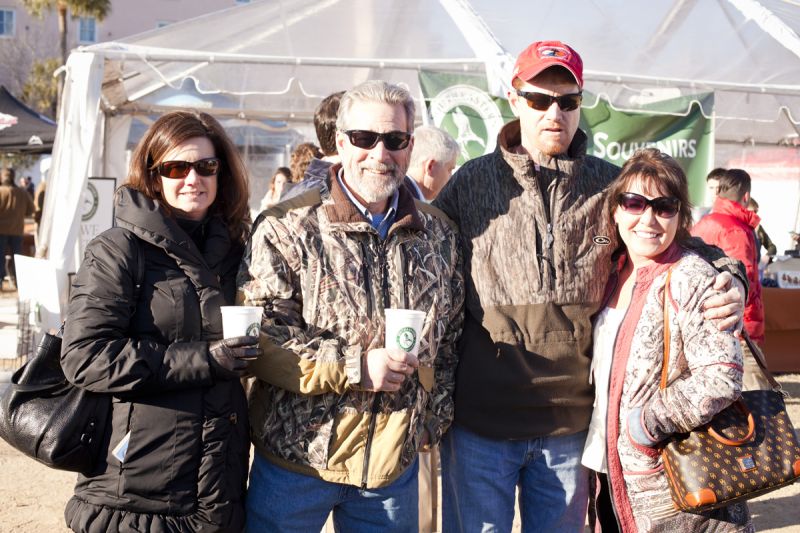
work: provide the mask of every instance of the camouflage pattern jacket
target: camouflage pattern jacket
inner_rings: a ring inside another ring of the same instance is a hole
[[[612,268],[610,257],[616,245],[616,232],[604,214],[605,190],[620,168],[586,154],[587,136],[579,129],[566,154],[555,156],[518,154],[515,150],[521,143],[519,120],[508,123],[499,133],[497,150],[463,165],[433,203],[457,223],[464,246],[466,288],[466,312],[456,387],[456,423],[484,436],[499,439],[527,439],[550,435],[572,434],[588,428],[594,395],[588,381],[592,333],[591,317],[601,305],[604,287]]]
[[[265,355],[250,367],[257,378],[249,394],[253,443],[260,453],[282,467],[333,482],[372,488],[388,485],[414,462],[425,428],[435,444],[452,421],[454,377],[457,360],[455,345],[462,323],[464,290],[460,250],[455,227],[439,210],[415,201],[404,188],[400,188],[397,218],[384,241],[350,201],[334,177],[325,190],[310,190],[268,209],[257,220],[238,275],[239,302],[265,307],[261,339]],[[369,350],[384,346],[384,308],[418,309],[426,313],[419,349],[419,368],[396,393],[374,393],[349,382],[345,366],[359,363]]]
[[[641,407],[643,424],[650,436],[658,442],[675,433],[683,433],[704,424],[740,396],[742,377],[742,355],[740,344],[731,331],[720,331],[712,321],[703,318],[702,303],[716,292],[712,289],[717,271],[704,260],[677,244],[673,245],[651,264],[637,269],[631,300],[616,337],[609,387],[609,408],[607,418],[608,474],[614,507],[621,531],[630,532],[678,531],[682,533],[709,532],[753,532],[746,502],[738,503],[706,513],[687,513],[676,510],[673,505],[659,448],[641,446],[629,436],[628,419],[632,409]],[[670,355],[667,387],[659,390],[664,349],[663,297],[667,272],[671,267],[673,272],[670,284]],[[615,285],[617,276],[612,276],[610,285]]]

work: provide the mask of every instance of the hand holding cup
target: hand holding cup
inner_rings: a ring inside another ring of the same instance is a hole
[[[406,378],[412,375],[418,366],[418,360],[416,355],[397,348],[377,348],[369,351],[363,361],[362,366],[362,386],[368,390],[393,392],[399,390]]]
[[[209,344],[209,353],[212,369],[218,376],[227,379],[242,377],[248,373],[248,361],[253,361],[263,354],[259,344],[259,337],[263,308],[255,306],[220,306],[223,326],[223,339]]]
[[[258,337],[250,336],[240,336],[216,341],[209,344],[209,358],[213,372],[219,377],[226,379],[232,379],[243,377],[247,372],[247,362],[258,358],[262,353],[258,343]]]
[[[403,309],[385,309],[386,317],[385,348],[370,350],[364,358],[362,364],[362,387],[372,390],[393,392],[399,390],[405,380],[414,373],[419,364],[417,356],[425,312]]]

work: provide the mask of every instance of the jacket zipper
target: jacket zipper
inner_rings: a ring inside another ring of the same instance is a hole
[[[549,280],[549,287],[551,290],[555,289],[556,283],[556,269],[553,258],[553,253],[552,249],[554,242],[553,224],[555,205],[555,194],[559,182],[558,171],[558,167],[556,164],[556,172],[552,182],[546,191],[540,187],[542,168],[537,164],[537,176],[539,193],[542,197],[543,204],[549,199],[549,209],[543,207],[544,215],[546,223],[546,232],[542,240],[542,248],[541,252],[538,256],[540,260],[540,272],[543,282],[546,275]],[[547,274],[545,274],[544,269],[548,269]],[[545,200],[545,194],[549,197]]]
[[[376,391],[370,410],[371,416],[368,429],[367,440],[365,444],[364,460],[362,472],[362,477],[361,490],[367,490],[368,472],[372,441],[373,441],[376,428],[376,421],[380,406],[382,393]],[[381,274],[381,283],[384,308],[389,306],[390,302],[388,288],[388,277],[386,271],[387,266],[386,257],[386,249],[385,240],[380,243],[379,250],[378,262]],[[390,237],[387,234],[387,241]]]
[[[373,308],[373,296],[371,286],[371,280],[369,275],[369,271],[367,267],[366,257],[366,247],[364,247],[362,242],[362,257],[366,258],[362,261],[362,271],[365,283],[367,304],[367,316],[372,316]]]

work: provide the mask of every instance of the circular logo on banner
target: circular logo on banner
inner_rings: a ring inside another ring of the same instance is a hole
[[[259,335],[259,324],[258,322],[254,322],[247,327],[246,331],[246,335],[251,336],[258,337]]]
[[[416,334],[413,328],[409,327],[402,327],[398,332],[396,338],[396,342],[399,347],[404,350],[408,352],[412,350],[415,344],[416,340]]]
[[[91,182],[87,182],[87,185],[82,194],[81,203],[81,217],[82,221],[88,221],[94,216],[97,211],[99,203],[99,195],[97,190]]]
[[[470,159],[486,154],[494,150],[498,133],[504,124],[503,118],[496,104],[488,94],[473,86],[467,85],[455,85],[445,89],[433,98],[430,105],[431,114],[435,125],[445,130],[453,136],[459,146],[460,154],[458,161],[459,165]]]

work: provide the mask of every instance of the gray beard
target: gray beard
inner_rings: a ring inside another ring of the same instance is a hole
[[[394,178],[380,181],[363,177],[361,170],[360,168],[355,175],[346,176],[345,180],[348,186],[364,201],[368,203],[374,203],[382,201],[392,196],[402,182],[404,175],[400,173],[395,168]]]

